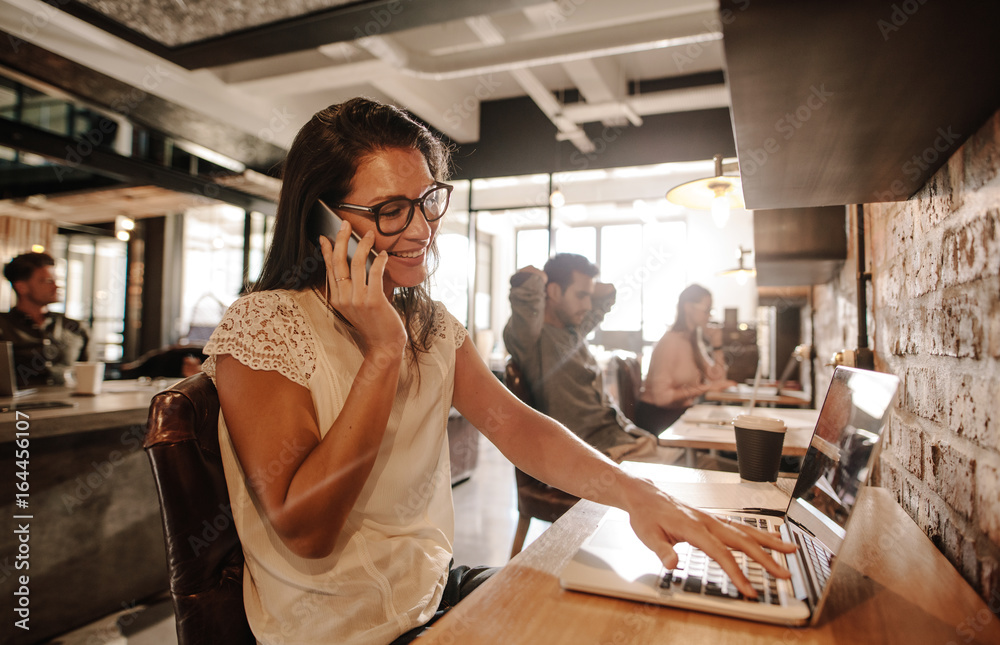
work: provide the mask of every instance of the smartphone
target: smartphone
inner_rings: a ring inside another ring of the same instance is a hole
[[[328,237],[332,245],[343,223],[343,219],[322,200],[317,200],[307,220],[307,236],[318,248],[320,235]],[[347,253],[347,261],[350,266],[362,238],[352,229],[349,239]],[[373,262],[377,255],[372,248],[366,259],[366,276],[370,271]]]

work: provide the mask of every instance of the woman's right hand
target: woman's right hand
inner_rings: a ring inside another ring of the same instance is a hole
[[[347,260],[347,252],[351,231],[350,225],[346,220],[338,232],[335,246],[324,236],[320,236],[320,244],[327,270],[329,304],[344,316],[355,328],[364,340],[367,350],[389,350],[391,355],[402,357],[407,338],[402,319],[386,295],[383,284],[385,268],[389,257],[385,251],[378,254],[366,278],[366,259],[374,244],[374,233],[370,231],[361,240],[350,265]]]

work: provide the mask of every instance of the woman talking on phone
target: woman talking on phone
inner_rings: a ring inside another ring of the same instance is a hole
[[[727,370],[722,350],[722,328],[709,326],[712,298],[711,293],[701,285],[693,284],[683,290],[679,296],[675,322],[654,347],[646,377],[637,403],[635,424],[655,434],[671,425],[698,397],[709,391],[720,391],[737,384],[726,378]]]
[[[446,427],[449,409],[454,406],[513,462],[534,476],[571,493],[631,511],[636,532],[669,567],[676,559],[671,545],[682,540],[698,544],[719,561],[745,594],[754,594],[726,547],[741,549],[779,575],[786,575],[760,547],[792,548],[763,533],[729,525],[677,503],[647,481],[631,477],[557,423],[527,407],[506,390],[483,363],[461,324],[428,295],[426,286],[435,251],[435,237],[449,202],[447,150],[431,132],[399,109],[363,98],[320,110],[298,133],[285,161],[273,243],[254,291],[235,301],[207,345],[205,369],[217,385],[221,407],[220,441],[235,521],[245,553],[244,599],[251,629],[261,643],[405,643],[487,577],[489,570],[454,566],[451,555],[455,521],[451,495]],[[318,219],[337,216],[344,221],[334,239],[313,236]]]

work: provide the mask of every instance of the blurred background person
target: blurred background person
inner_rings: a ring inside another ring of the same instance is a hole
[[[54,259],[46,253],[31,252],[17,256],[4,266],[4,275],[10,282],[16,294],[16,305],[8,312],[0,314],[0,340],[13,342],[15,373],[18,387],[65,384],[66,373],[76,361],[87,361],[89,335],[85,326],[61,313],[49,311],[47,306],[60,301],[54,273]]]
[[[571,253],[559,253],[548,260],[542,270],[532,266],[521,268],[511,278],[510,299],[512,314],[504,330],[504,342],[513,359],[519,366],[531,390],[538,410],[562,423],[583,440],[615,461],[651,457],[657,454],[656,439],[638,429],[608,399],[604,392],[602,372],[586,341],[587,335],[600,324],[615,302],[616,291],[613,285],[596,281],[600,269],[583,256]],[[673,459],[661,456],[668,463]]]
[[[676,318],[672,327],[655,345],[636,409],[636,424],[651,432],[658,433],[673,423],[700,396],[710,391],[722,391],[737,384],[728,379],[722,344],[722,328],[709,325],[712,306],[712,294],[701,285],[693,284],[682,290],[678,301]]]

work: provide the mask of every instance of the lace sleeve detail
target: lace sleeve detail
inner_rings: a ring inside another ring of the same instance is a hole
[[[316,346],[311,332],[297,303],[281,292],[259,292],[240,298],[229,308],[203,350],[209,357],[203,369],[211,378],[215,376],[215,355],[229,354],[251,369],[263,371],[275,371],[296,383],[306,387],[316,368]]]
[[[437,337],[444,339],[451,339],[456,349],[461,347],[468,335],[468,331],[463,324],[450,313],[442,303],[436,302],[434,321],[432,328],[432,334]]]

